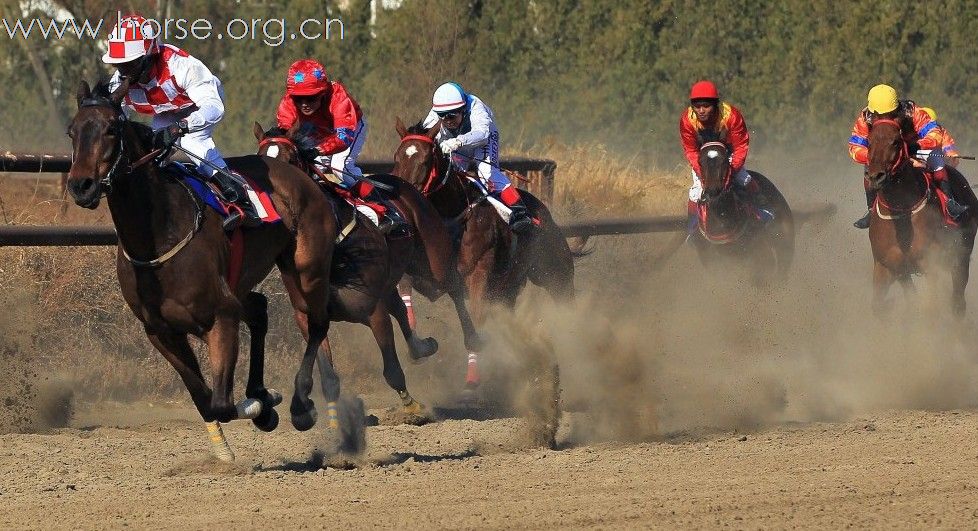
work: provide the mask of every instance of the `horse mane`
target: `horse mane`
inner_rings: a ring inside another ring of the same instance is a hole
[[[415,124],[407,128],[408,134],[426,134],[428,129],[424,127],[423,122],[424,121],[420,121]]]
[[[124,114],[121,103],[115,103],[112,99],[111,79],[105,76],[101,76],[92,89],[92,93],[91,98],[111,107],[119,114]],[[137,121],[127,119],[126,121],[133,129],[138,136],[143,139],[148,139],[152,136],[153,132],[152,128],[148,125]]]
[[[707,129],[703,129],[699,134],[700,138],[703,143],[714,142],[719,142],[721,141],[719,133],[713,130]]]

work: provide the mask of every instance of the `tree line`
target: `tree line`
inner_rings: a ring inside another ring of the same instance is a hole
[[[371,129],[368,155],[389,156],[395,146],[394,116],[417,121],[426,111],[435,85],[453,79],[488,102],[496,113],[506,144],[529,148],[552,144],[601,143],[618,153],[670,162],[681,160],[676,127],[691,84],[704,77],[715,81],[726,99],[743,109],[757,147],[812,145],[843,159],[850,127],[871,86],[882,81],[894,85],[901,95],[935,108],[964,147],[976,145],[970,135],[971,112],[978,104],[978,46],[972,36],[978,25],[978,3],[958,0],[914,6],[893,0],[849,2],[830,0],[719,0],[715,2],[626,0],[401,0],[220,0],[210,1],[0,0],[0,14],[4,19],[74,15],[77,19],[104,17],[110,26],[118,9],[142,11],[148,16],[211,20],[217,29],[232,18],[283,18],[291,25],[306,19],[342,19],[344,39],[287,39],[278,47],[256,40],[186,39],[172,42],[203,60],[223,80],[228,108],[216,138],[228,154],[253,151],[252,121],[271,125],[290,62],[308,56],[323,61],[330,76],[343,82],[364,108]],[[102,43],[73,37],[55,40],[12,38],[0,32],[0,149],[66,149],[63,127],[74,111],[77,81],[111,73],[100,61]]]

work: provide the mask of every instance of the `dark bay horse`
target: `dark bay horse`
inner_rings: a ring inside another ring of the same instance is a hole
[[[518,239],[514,238],[508,226],[474,184],[470,183],[465,176],[452,170],[450,162],[437,148],[434,141],[441,125],[426,129],[419,124],[407,129],[398,117],[395,128],[402,139],[394,157],[395,165],[393,173],[412,185],[428,198],[456,236],[458,251],[456,266],[465,281],[469,298],[469,306],[477,326],[484,322],[488,303],[501,303],[513,309],[518,295],[528,280],[548,291],[555,301],[568,302],[574,300],[574,257],[585,253],[573,254],[546,206],[529,192],[519,191],[530,214],[540,222],[532,236]],[[470,350],[468,361],[467,386],[473,387],[479,384],[477,354]]]
[[[783,196],[765,176],[753,171],[749,172],[752,178],[759,185],[759,193],[766,198],[766,206],[774,215],[774,220],[765,224],[757,219],[742,197],[736,191],[729,159],[730,151],[725,143],[708,138],[699,151],[700,176],[703,192],[698,206],[699,212],[698,228],[692,239],[703,264],[711,265],[721,258],[729,258],[750,263],[754,283],[760,285],[768,284],[774,280],[783,280],[789,272],[794,252],[794,223],[791,210]]]
[[[924,273],[928,268],[928,259],[939,259],[949,267],[952,281],[952,311],[957,315],[962,315],[966,308],[964,293],[969,279],[970,260],[978,224],[974,214],[978,205],[975,195],[959,173],[948,172],[957,198],[971,207],[955,228],[945,228],[942,208],[934,188],[923,171],[913,166],[902,132],[907,126],[902,117],[897,119],[878,119],[873,122],[868,139],[870,144],[865,176],[870,186],[878,191],[877,201],[871,210],[869,236],[874,259],[874,308],[878,313],[884,310],[884,300],[891,283],[896,279],[909,290],[913,288],[911,273]]]
[[[438,345],[432,338],[421,340],[410,325],[405,304],[396,290],[397,281],[406,273],[417,278],[423,292],[433,297],[448,292],[455,304],[465,336],[466,345],[479,346],[480,340],[464,302],[464,286],[458,273],[453,266],[452,242],[441,219],[427,200],[413,188],[392,176],[372,175],[371,180],[391,190],[391,201],[410,225],[410,232],[385,236],[364,218],[350,234],[347,243],[340,245],[335,256],[341,259],[347,256],[357,264],[348,270],[362,273],[377,271],[355,283],[344,282],[342,275],[332,283],[331,303],[338,307],[331,309],[330,318],[366,324],[371,328],[383,355],[385,379],[399,394],[404,402],[406,413],[423,414],[423,407],[411,398],[405,387],[403,372],[398,362],[389,314],[395,317],[409,346],[411,358],[417,360],[434,354]],[[328,178],[314,165],[315,142],[311,136],[301,133],[297,126],[288,131],[275,128],[265,132],[259,123],[255,123],[254,133],[259,142],[259,153],[295,165],[308,174],[310,182],[315,178],[324,182]],[[333,185],[323,182],[322,189],[324,194],[354,213],[333,191]],[[364,301],[366,287],[371,295]]]
[[[218,214],[206,206],[186,182],[161,169],[155,159],[167,153],[151,148],[152,130],[125,117],[120,104],[129,87],[126,80],[111,94],[103,82],[93,90],[83,81],[77,93],[79,109],[69,125],[73,159],[67,183],[70,194],[79,206],[95,209],[104,194],[119,238],[116,267],[123,298],[142,324],[151,343],[172,364],[184,382],[200,415],[207,423],[215,450],[221,459],[233,459],[218,422],[250,417],[261,430],[273,430],[279,419],[273,408],[282,398],[264,388],[264,334],[267,327],[266,299],[251,291],[277,264],[294,309],[308,324],[309,337],[297,376],[291,410],[293,425],[304,430],[314,423],[315,409],[309,397],[313,385],[311,370],[331,320],[327,309],[330,268],[334,244],[341,231],[337,217],[312,182],[292,166],[257,156],[227,158],[228,165],[267,189],[283,221],[240,231],[241,264],[236,276],[231,268],[233,250]],[[243,317],[251,330],[251,361],[245,401],[236,406],[233,400],[233,375],[237,358],[239,323]],[[188,337],[191,333],[207,343],[213,390],[207,385]],[[331,365],[320,363],[323,392],[330,405],[339,399],[339,379]]]

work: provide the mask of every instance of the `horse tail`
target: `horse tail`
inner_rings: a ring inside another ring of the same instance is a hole
[[[581,258],[589,255],[593,253],[595,249],[595,244],[588,245],[590,235],[584,235],[580,236],[574,236],[565,238],[572,257],[575,259]]]

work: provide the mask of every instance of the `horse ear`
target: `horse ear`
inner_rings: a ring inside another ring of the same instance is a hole
[[[262,140],[264,136],[264,130],[259,122],[255,121],[253,128],[253,132],[256,140]]]
[[[401,138],[403,138],[408,135],[407,129],[399,116],[395,116],[395,129]]]
[[[436,136],[441,127],[442,121],[440,118],[437,123],[426,131],[426,135],[433,140]]]
[[[82,80],[79,85],[76,91],[76,95],[77,103],[80,105],[82,101],[91,97],[91,90],[90,86],[86,80]]]
[[[124,77],[116,90],[112,92],[110,96],[110,100],[115,104],[120,104],[125,96],[129,92],[130,81],[128,78]]]

